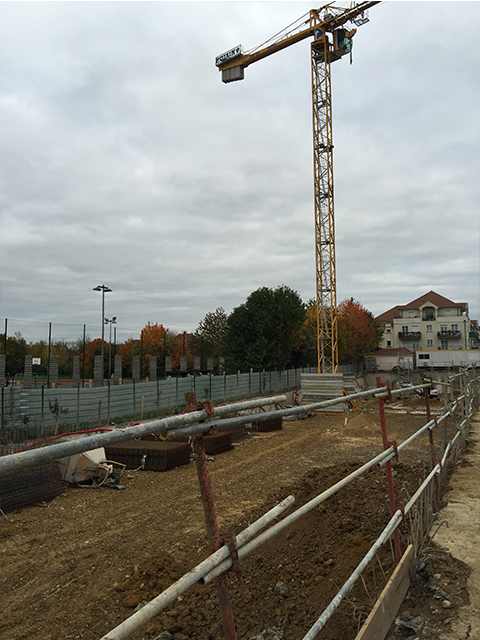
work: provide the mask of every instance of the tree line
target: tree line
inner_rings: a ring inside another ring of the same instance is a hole
[[[147,322],[138,339],[131,338],[120,344],[104,343],[104,367],[107,374],[110,362],[112,371],[114,355],[122,355],[122,377],[131,378],[133,356],[139,356],[142,368],[141,374],[143,378],[149,375],[149,358],[156,355],[159,373],[165,370],[165,356],[171,356],[173,370],[180,369],[180,357],[186,356],[188,369],[193,369],[195,356],[200,359],[200,370],[207,370],[207,358],[213,358],[214,369],[218,371],[221,358],[227,372],[312,366],[317,363],[316,312],[315,300],[303,302],[298,293],[287,286],[283,285],[275,288],[262,287],[251,293],[243,304],[237,307],[228,315],[222,306],[206,314],[192,334],[174,332],[158,323]],[[0,334],[0,353],[6,353],[6,371],[11,375],[23,373],[25,354],[40,358],[44,366],[48,361],[48,355],[57,355],[59,360],[59,376],[71,377],[73,356],[79,355],[83,378],[93,377],[94,356],[102,355],[102,339],[79,338],[70,342],[63,341],[27,343],[20,332],[6,338]],[[377,347],[383,331],[371,313],[359,302],[351,297],[338,304],[337,315],[339,343],[339,363],[361,364]],[[34,366],[34,373],[39,374],[43,372]]]

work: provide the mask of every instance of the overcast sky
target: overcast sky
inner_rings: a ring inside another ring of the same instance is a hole
[[[288,285],[306,301],[315,296],[311,91],[309,41],[303,41],[246,69],[245,81],[224,85],[215,66],[215,56],[240,43],[249,49],[263,42],[317,5],[305,2],[12,2],[0,2],[0,319],[8,318],[8,334],[20,329],[27,341],[45,338],[51,321],[55,339],[79,337],[84,323],[91,338],[100,336],[101,294],[91,289],[103,283],[114,291],[105,295],[105,317],[117,316],[118,341],[137,336],[149,320],[178,331],[193,331],[206,313],[222,305],[228,314],[260,286]],[[479,317],[480,281],[480,143],[480,2],[385,2],[370,9],[370,22],[359,28],[354,43],[352,67],[346,57],[332,65],[337,281],[337,301],[353,296],[376,315],[397,304],[404,304],[431,289],[457,302],[469,302],[471,318]]]

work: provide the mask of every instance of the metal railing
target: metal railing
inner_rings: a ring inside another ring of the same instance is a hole
[[[405,389],[392,390],[377,379],[377,388],[302,407],[294,407],[227,418],[219,422],[218,418],[243,409],[254,409],[265,404],[276,404],[284,400],[285,396],[259,399],[215,408],[208,403],[180,416],[175,416],[65,443],[23,452],[0,458],[0,475],[11,470],[30,467],[71,454],[153,432],[164,431],[164,436],[197,434],[208,433],[215,424],[226,430],[234,424],[263,420],[278,416],[285,417],[348,402],[361,397],[378,397],[384,451],[301,507],[261,533],[259,531],[281,513],[294,499],[289,496],[270,512],[236,537],[235,545],[221,545],[205,560],[103,637],[102,640],[123,640],[128,638],[199,580],[203,584],[216,580],[236,561],[240,560],[295,521],[338,492],[372,467],[379,465],[386,467],[389,492],[391,518],[368,552],[302,640],[311,640],[315,638],[350,590],[381,546],[398,532],[398,526],[405,516],[424,532],[433,521],[433,515],[438,508],[439,481],[466,445],[469,421],[478,409],[480,378],[465,371],[437,384],[445,384],[444,405],[440,416],[431,416],[427,392],[425,398],[427,422],[404,442],[397,446],[389,442],[384,407],[385,401],[395,395],[405,393]],[[402,510],[395,502],[392,474],[388,473],[391,458],[400,453],[422,434],[427,432],[430,440],[432,469]],[[443,436],[439,451],[434,444],[433,431],[443,427]],[[453,421],[455,436],[448,442],[445,426],[448,420]],[[226,638],[236,638],[232,620],[230,626],[224,629]],[[427,390],[432,381],[409,388]],[[427,509],[425,504],[416,509],[421,501],[428,502]]]
[[[185,406],[185,393],[194,392],[199,400],[211,400],[217,403],[255,396],[261,396],[300,388],[301,373],[317,372],[315,367],[277,371],[262,371],[224,375],[193,376],[122,385],[107,384],[103,387],[91,388],[84,387],[49,389],[44,386],[34,389],[12,386],[0,387],[0,443],[20,442],[30,439],[37,439],[65,431],[147,418],[156,418],[181,411]]]
[[[369,469],[376,465],[388,465],[390,459],[425,431],[431,433],[441,422],[455,416],[455,412],[459,407],[464,417],[452,441],[447,443],[441,460],[437,460],[432,449],[432,470],[402,510],[390,500],[392,517],[378,538],[342,587],[302,640],[313,640],[328,621],[383,544],[398,532],[398,526],[405,517],[420,519],[414,512],[418,502],[425,498],[426,491],[442,472],[446,472],[448,459],[456,458],[466,444],[466,425],[478,407],[480,377],[468,381],[465,392],[449,403],[440,419],[431,419],[427,393],[425,398],[428,422],[396,450],[385,436],[383,452],[294,512],[249,541],[243,542],[242,536],[237,537],[237,556],[240,560],[305,514],[332,496]],[[222,575],[234,562],[233,553],[228,546],[224,546],[198,566],[194,568],[155,599],[148,603],[106,635],[100,640],[125,640],[158,614],[197,581],[201,584],[206,584]],[[373,390],[303,407],[303,410],[311,410],[329,406],[362,396],[378,396],[381,414],[385,397],[401,393],[405,390],[390,391],[387,385]],[[302,408],[291,408],[270,413],[264,419],[276,415],[290,416]],[[236,637],[234,629],[224,629],[225,638]],[[436,510],[429,493],[428,499],[431,516]],[[430,387],[430,382],[412,388],[418,389]],[[452,386],[457,376],[451,378],[449,390],[452,394]],[[421,511],[423,518],[428,510],[422,505]],[[187,432],[192,433],[196,426],[192,426]],[[394,479],[387,476],[389,485]],[[429,518],[428,524],[432,524],[434,518]],[[427,523],[423,522],[424,529]]]

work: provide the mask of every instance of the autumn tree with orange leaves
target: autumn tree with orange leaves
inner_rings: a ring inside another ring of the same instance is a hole
[[[338,324],[339,361],[345,363],[364,362],[366,357],[372,354],[377,347],[383,333],[383,331],[371,312],[364,308],[362,304],[353,298],[342,301],[338,306],[337,318]]]
[[[163,371],[165,362],[165,356],[172,356],[172,365],[174,369],[180,369],[180,346],[177,338],[177,334],[157,323],[152,324],[149,321],[142,331],[141,338],[144,360],[147,368],[150,356],[157,356],[157,366]]]

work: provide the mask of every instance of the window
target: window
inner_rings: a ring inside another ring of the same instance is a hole
[[[388,347],[392,347],[392,342],[391,340],[387,340],[386,342],[386,346]]]
[[[452,324],[451,327],[451,331],[454,332],[458,332],[459,330],[459,325],[457,324]]]
[[[419,354],[419,359],[428,360],[430,359],[430,354]]]
[[[440,324],[440,332],[446,332],[448,329],[448,325],[446,324]]]
[[[430,325],[426,325],[426,332],[432,332],[432,325],[428,324]]]
[[[419,326],[417,325],[412,325],[411,330],[413,332],[418,332],[419,330]]]
[[[452,310],[450,309],[445,309],[444,311],[444,315],[447,316],[451,316],[452,314]]]
[[[408,313],[408,317],[411,318],[415,317],[415,312],[413,311],[409,311]]]
[[[427,339],[426,344],[427,347],[433,347],[433,340],[431,339]]]
[[[403,333],[407,333],[409,332],[408,327],[409,326],[402,326],[402,328],[401,332]]]
[[[441,344],[440,349],[444,350],[448,350],[448,340],[441,340]]]
[[[387,333],[391,333],[391,326],[390,324],[386,324],[385,327],[385,332]]]
[[[412,350],[414,351],[419,349],[420,347],[420,343],[416,342],[412,342]]]

